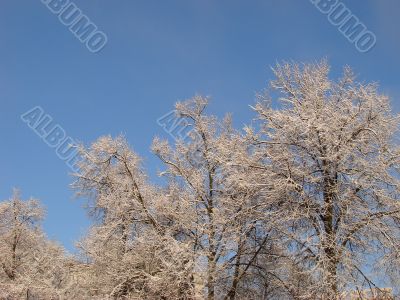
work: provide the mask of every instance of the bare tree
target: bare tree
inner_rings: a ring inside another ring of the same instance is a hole
[[[184,121],[179,123],[188,127],[186,139],[180,139],[176,141],[175,147],[171,147],[168,142],[155,139],[152,149],[168,168],[162,173],[168,180],[171,203],[177,203],[173,206],[175,223],[179,224],[179,237],[191,244],[199,288],[207,299],[225,299],[248,298],[250,293],[255,295],[257,290],[255,277],[259,278],[260,262],[261,256],[267,257],[271,255],[271,238],[263,223],[264,207],[259,198],[253,191],[237,183],[238,170],[234,164],[228,165],[235,153],[247,155],[244,144],[239,134],[233,130],[229,116],[220,122],[215,116],[209,116],[204,113],[208,103],[208,98],[198,96],[176,105],[177,118]],[[245,285],[250,277],[254,280],[253,284]]]
[[[280,93],[281,108],[274,108],[268,95],[262,95],[255,108],[260,122],[260,129],[258,133],[247,127],[248,137],[254,147],[252,166],[256,175],[251,178],[261,185],[267,202],[273,203],[275,207],[279,207],[274,216],[276,229],[280,234],[289,254],[301,267],[299,271],[312,277],[315,282],[302,290],[303,297],[324,297],[335,298],[343,290],[378,287],[378,277],[372,274],[370,264],[381,262],[386,253],[398,253],[400,205],[398,200],[399,184],[397,175],[399,159],[399,146],[394,140],[398,127],[398,117],[392,114],[387,97],[379,94],[376,85],[356,83],[349,68],[345,68],[343,77],[336,82],[328,79],[329,66],[324,61],[318,64],[300,66],[296,64],[278,65],[274,71],[277,79],[271,83],[272,89]]]
[[[4,298],[9,297],[21,298],[26,295],[35,295],[38,297],[45,297],[49,298],[56,297],[62,293],[64,286],[64,281],[65,275],[63,269],[64,252],[62,248],[53,242],[47,240],[40,227],[40,223],[44,216],[44,210],[37,199],[32,199],[25,201],[21,200],[19,191],[15,189],[12,198],[6,201],[0,202],[0,289],[5,293]]]
[[[73,185],[80,195],[89,196],[88,211],[97,220],[88,236],[83,239],[79,246],[90,267],[86,276],[87,289],[94,295],[107,296],[115,298],[127,297],[141,299],[187,299],[192,293],[192,287],[189,282],[191,267],[191,262],[185,245],[172,238],[168,233],[168,225],[162,213],[162,196],[157,189],[147,181],[147,177],[141,167],[141,160],[130,148],[123,137],[119,137],[113,140],[109,137],[102,137],[88,149],[81,147],[80,151],[82,158],[79,165],[81,171],[76,175],[76,181]]]

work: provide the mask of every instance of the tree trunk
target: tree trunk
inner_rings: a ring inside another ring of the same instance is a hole
[[[323,196],[324,194],[325,213],[323,219],[324,226],[325,232],[325,240],[323,244],[323,249],[327,259],[327,266],[326,270],[327,276],[327,281],[329,288],[334,295],[337,295],[338,290],[337,285],[337,262],[335,242],[336,242],[336,233],[334,223],[335,219],[334,204],[334,190],[336,186],[336,182],[330,175],[326,170],[324,173],[324,189]]]

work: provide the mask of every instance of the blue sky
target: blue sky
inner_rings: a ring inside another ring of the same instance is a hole
[[[102,135],[124,133],[135,150],[145,158],[145,164],[153,178],[160,164],[150,153],[149,147],[154,136],[168,137],[155,120],[172,109],[175,102],[199,94],[211,96],[210,112],[219,115],[231,112],[238,128],[255,116],[247,105],[255,102],[255,93],[263,89],[272,77],[270,67],[280,60],[311,62],[326,57],[331,65],[334,77],[344,65],[351,65],[361,81],[378,81],[382,91],[391,97],[395,111],[399,111],[400,34],[399,1],[342,1],[377,37],[376,47],[366,53],[360,53],[309,0],[217,1],[200,0],[164,1],[104,1],[73,1],[108,37],[108,43],[99,53],[92,53],[75,37],[41,1],[1,0],[0,5],[0,135],[2,142],[0,149],[0,199],[8,199],[13,187],[19,187],[24,197],[34,196],[42,201],[48,213],[44,226],[49,237],[58,240],[71,250],[74,241],[82,235],[89,224],[82,206],[83,201],[73,200],[73,192],[68,186],[72,182],[67,165],[20,119],[20,115],[38,104],[72,137],[87,144]]]

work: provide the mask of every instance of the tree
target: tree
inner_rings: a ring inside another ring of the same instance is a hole
[[[32,199],[25,201],[21,200],[19,191],[15,189],[12,198],[7,201],[0,202],[0,286],[0,290],[3,290],[5,294],[0,296],[5,298],[9,297],[19,299],[23,296],[35,295],[39,297],[45,297],[49,299],[61,294],[64,286],[65,275],[63,269],[64,252],[62,248],[53,242],[47,240],[40,227],[40,222],[44,216],[44,211],[38,200]]]
[[[190,244],[193,252],[193,260],[196,264],[196,273],[201,291],[201,295],[205,294],[207,299],[231,299],[247,297],[251,294],[257,295],[257,280],[262,281],[260,273],[266,270],[257,263],[261,258],[268,259],[278,247],[272,247],[270,235],[262,219],[264,206],[259,202],[260,198],[250,190],[237,182],[237,168],[228,164],[232,159],[233,153],[240,155],[248,155],[238,132],[233,130],[229,115],[221,122],[214,116],[208,116],[204,113],[208,103],[208,98],[198,96],[176,105],[176,123],[186,127],[181,129],[188,133],[186,137],[178,139],[174,148],[168,142],[154,139],[153,150],[167,168],[162,174],[167,178],[170,205],[165,208],[170,214],[176,229],[175,237]]]
[[[255,108],[260,122],[260,130],[257,134],[251,127],[247,128],[248,138],[253,146],[251,167],[256,175],[250,177],[261,186],[266,201],[279,209],[274,212],[274,223],[290,256],[301,266],[300,272],[313,278],[313,283],[301,291],[305,296],[334,298],[346,289],[359,289],[377,287],[377,277],[371,274],[370,262],[382,263],[387,253],[398,254],[400,213],[398,172],[399,162],[399,146],[394,140],[398,129],[398,116],[391,113],[388,97],[378,94],[377,85],[356,83],[349,68],[345,68],[343,77],[336,82],[328,79],[329,67],[324,61],[318,64],[300,66],[296,64],[279,65],[274,70],[277,79],[271,83],[272,89],[280,94],[281,108],[274,108],[268,94],[262,95]]]
[[[128,297],[140,299],[187,299],[192,293],[192,287],[189,281],[191,269],[191,262],[185,245],[173,239],[169,234],[168,223],[162,212],[163,197],[156,188],[147,182],[147,177],[141,167],[141,159],[131,149],[123,137],[114,138],[108,137],[102,137],[88,149],[80,147],[81,160],[79,164],[80,172],[75,174],[76,180],[73,186],[77,190],[79,195],[87,196],[91,200],[88,204],[88,209],[91,216],[95,217],[96,222],[89,234],[79,245],[86,259],[90,263],[87,269],[87,289],[91,291],[91,295],[107,296],[115,298]]]

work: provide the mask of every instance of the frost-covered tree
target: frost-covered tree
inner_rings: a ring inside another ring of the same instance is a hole
[[[80,147],[81,160],[79,164],[80,172],[75,174],[76,180],[73,187],[78,190],[78,195],[87,196],[90,201],[87,206],[89,213],[94,217],[96,221],[88,236],[78,244],[90,268],[84,267],[87,280],[83,282],[90,295],[98,295],[116,298],[127,297],[131,299],[187,299],[192,293],[193,288],[190,283],[191,263],[188,250],[185,245],[174,239],[169,235],[168,221],[163,212],[163,197],[155,187],[149,183],[141,165],[141,159],[131,149],[123,137],[114,138],[108,137],[102,137],[89,148]]]
[[[172,143],[156,138],[151,149],[162,162],[160,185],[152,184],[143,168],[141,158],[133,151],[124,137],[101,137],[88,147],[79,146],[79,170],[74,176],[73,187],[78,195],[86,199],[86,208],[93,223],[87,234],[77,243],[78,253],[75,257],[65,255],[61,247],[47,240],[40,227],[44,212],[37,200],[22,201],[16,191],[11,199],[0,203],[0,299],[171,299],[175,300],[194,299],[223,300],[256,299],[340,299],[347,292],[367,295],[367,290],[382,298],[384,294],[383,285],[400,286],[400,240],[399,163],[400,153],[397,139],[399,119],[391,110],[387,96],[379,94],[376,84],[358,84],[349,68],[345,68],[342,78],[330,80],[327,62],[307,65],[283,64],[274,69],[276,78],[271,84],[271,91],[261,94],[254,108],[258,119],[243,131],[234,130],[230,115],[222,119],[206,114],[208,99],[200,96],[177,104],[175,124],[185,127],[178,129],[186,133]]]
[[[64,256],[64,252],[62,248],[53,242],[47,240],[40,227],[40,223],[44,216],[44,210],[37,199],[21,200],[20,194],[18,190],[14,190],[12,198],[6,201],[0,201],[0,297],[6,299],[18,299],[31,296],[51,299],[62,294],[65,286],[65,281],[66,275],[63,269]]]
[[[168,179],[168,194],[171,204],[165,208],[173,216],[172,222],[176,229],[176,237],[190,244],[193,252],[193,260],[196,264],[197,285],[201,296],[210,299],[232,299],[249,298],[252,294],[255,298],[259,289],[258,284],[262,284],[261,274],[266,270],[258,264],[261,258],[268,260],[276,249],[271,244],[271,238],[262,220],[264,210],[259,197],[250,189],[243,188],[236,180],[237,168],[227,164],[235,153],[242,149],[241,154],[247,155],[240,137],[233,129],[229,115],[221,122],[214,116],[209,116],[204,113],[209,100],[203,97],[198,96],[176,105],[177,123],[187,127],[181,129],[188,133],[186,137],[177,140],[175,146],[170,146],[168,142],[154,139],[153,150],[165,165],[167,169],[161,173]]]
[[[328,78],[329,68],[326,62],[301,66],[294,64],[279,65],[274,70],[277,79],[272,82],[273,95],[280,94],[280,107],[273,106],[269,95],[263,94],[254,109],[258,115],[260,131],[247,127],[248,138],[253,150],[249,165],[255,173],[250,178],[264,196],[266,202],[277,208],[272,217],[275,229],[281,236],[288,254],[298,265],[298,272],[312,278],[312,282],[301,290],[303,297],[314,297],[335,298],[339,293],[348,289],[362,289],[380,287],[386,271],[381,267],[388,264],[387,257],[398,255],[400,238],[399,224],[400,212],[398,171],[399,163],[399,148],[396,139],[399,118],[391,112],[388,98],[378,93],[376,85],[356,83],[350,69],[345,67],[343,77],[334,82]]]

